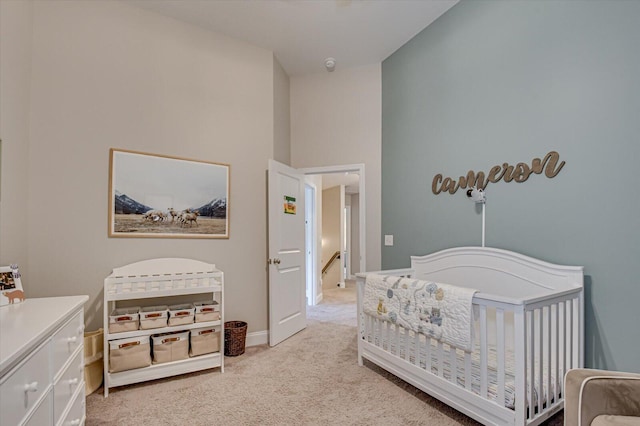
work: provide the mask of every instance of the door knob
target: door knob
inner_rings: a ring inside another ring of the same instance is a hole
[[[24,387],[24,391],[27,392],[37,392],[38,390],[38,382],[36,381],[33,382],[28,384],[27,383]]]

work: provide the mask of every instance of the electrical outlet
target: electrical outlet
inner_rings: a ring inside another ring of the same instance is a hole
[[[385,246],[393,246],[394,244],[394,236],[392,235],[385,235],[385,239],[384,240]]]

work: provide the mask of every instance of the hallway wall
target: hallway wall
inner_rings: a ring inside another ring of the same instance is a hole
[[[322,191],[322,256],[321,269],[327,264],[335,252],[340,250],[340,187],[338,186]],[[323,290],[329,288],[335,288],[341,279],[340,260],[336,259],[323,276]]]

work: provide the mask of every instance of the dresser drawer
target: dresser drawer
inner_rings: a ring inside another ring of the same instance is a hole
[[[24,424],[24,426],[40,426],[47,425],[51,424],[50,419],[52,408],[52,402],[53,396],[49,391],[38,407]],[[4,423],[1,424],[4,426]]]
[[[54,384],[54,422],[57,423],[67,407],[71,402],[72,397],[80,386],[84,386],[83,377],[83,352],[79,350],[72,361]]]
[[[61,421],[57,423],[57,426],[74,426],[83,425],[85,422],[85,398],[84,389],[82,388],[77,392],[73,401],[70,409],[65,417]]]
[[[82,312],[78,312],[68,323],[55,333],[52,339],[53,359],[53,367],[54,377],[56,377],[65,363],[67,361],[77,348],[81,346],[83,342],[83,337],[84,325],[82,319]]]
[[[51,384],[50,355],[50,342],[47,341],[4,377],[0,386],[0,412],[3,425],[15,425],[19,424],[40,399],[49,392]]]

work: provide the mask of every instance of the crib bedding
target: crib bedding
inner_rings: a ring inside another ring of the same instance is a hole
[[[487,398],[512,410],[515,408],[516,393],[514,369],[515,361],[514,351],[510,349],[505,350],[504,402],[498,401],[498,393],[497,346],[488,344],[487,351],[488,363],[487,386]],[[392,333],[374,333],[365,335],[365,340],[401,359],[406,359],[405,344],[409,344],[409,363],[416,365],[415,356],[415,332],[398,327],[399,338],[391,337]],[[444,344],[439,344],[435,339],[429,339],[431,348],[427,351],[426,340],[423,336],[420,340],[420,367],[429,372],[427,365],[427,352],[430,354],[430,372],[435,375],[439,374],[439,362],[442,361],[443,379],[450,381],[452,376],[451,359],[450,351],[456,349]],[[475,343],[471,358],[471,386],[470,390],[477,395],[480,395],[481,382],[480,373],[480,346]],[[465,389],[465,359],[464,352],[458,350],[456,353],[457,385]],[[540,386],[536,378],[533,390],[534,394],[533,405],[537,407],[537,403]],[[551,395],[554,395],[555,385],[560,382],[551,373]],[[547,384],[543,380],[542,391],[543,402],[546,399],[547,391]],[[547,375],[548,368],[544,365],[543,370],[543,376]],[[539,367],[536,362],[536,372]]]
[[[366,279],[363,307],[365,312],[380,319],[392,322],[412,331],[426,335],[467,352],[472,351],[474,335],[474,318],[472,300],[475,293],[475,289],[428,281],[387,275],[367,274]]]

